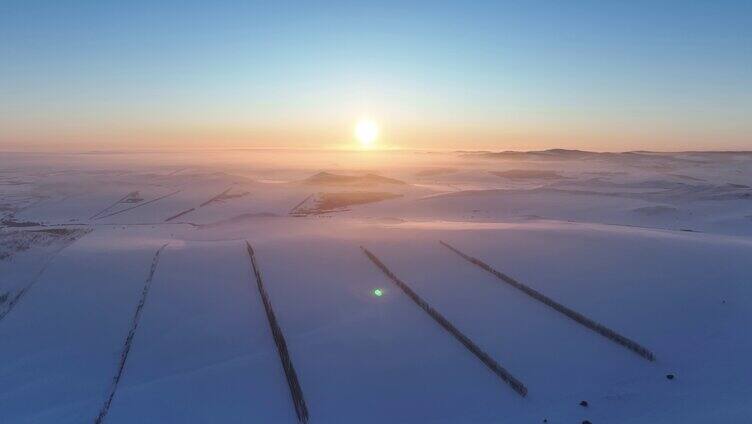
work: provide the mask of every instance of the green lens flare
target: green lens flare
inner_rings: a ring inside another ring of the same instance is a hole
[[[379,288],[373,290],[373,294],[378,297],[381,297],[383,295],[383,291]]]

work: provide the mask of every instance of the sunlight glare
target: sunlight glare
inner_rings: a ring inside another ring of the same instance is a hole
[[[375,121],[368,119],[362,119],[357,122],[355,129],[355,136],[358,141],[362,147],[367,148],[373,147],[378,136],[379,132],[379,128]]]

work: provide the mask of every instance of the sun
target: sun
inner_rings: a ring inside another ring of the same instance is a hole
[[[358,121],[355,127],[355,136],[362,147],[367,148],[373,147],[379,135],[379,129],[377,124],[374,120],[364,118]]]

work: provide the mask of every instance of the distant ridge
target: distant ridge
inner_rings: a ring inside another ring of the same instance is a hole
[[[632,150],[617,152],[604,152],[573,149],[554,148],[543,150],[532,150],[528,151],[522,150],[505,150],[501,151],[483,150],[454,150],[453,153],[459,154],[482,155],[482,154],[515,156],[520,155],[549,155],[570,156],[587,155],[591,156],[604,155],[627,155],[631,154],[640,155],[660,155],[683,154],[737,154],[752,155],[752,150],[706,150],[708,151],[696,150],[666,151],[636,150]]]
[[[525,160],[537,160],[541,161],[554,160],[608,160],[615,161],[619,160],[624,161],[630,160],[636,162],[641,162],[646,163],[660,161],[667,162],[665,161],[680,162],[690,164],[696,164],[707,163],[707,160],[702,160],[702,152],[690,153],[677,153],[657,152],[637,151],[615,152],[594,152],[578,150],[558,149],[551,149],[539,151],[508,151],[492,152],[488,151],[466,152],[459,151],[455,152],[463,156],[470,157],[490,159]],[[687,156],[681,158],[682,154]]]

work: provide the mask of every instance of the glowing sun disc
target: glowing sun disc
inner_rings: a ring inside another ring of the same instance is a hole
[[[355,137],[363,147],[369,147],[373,146],[375,142],[378,137],[379,131],[378,125],[372,120],[368,119],[362,119],[357,122],[355,129]]]

